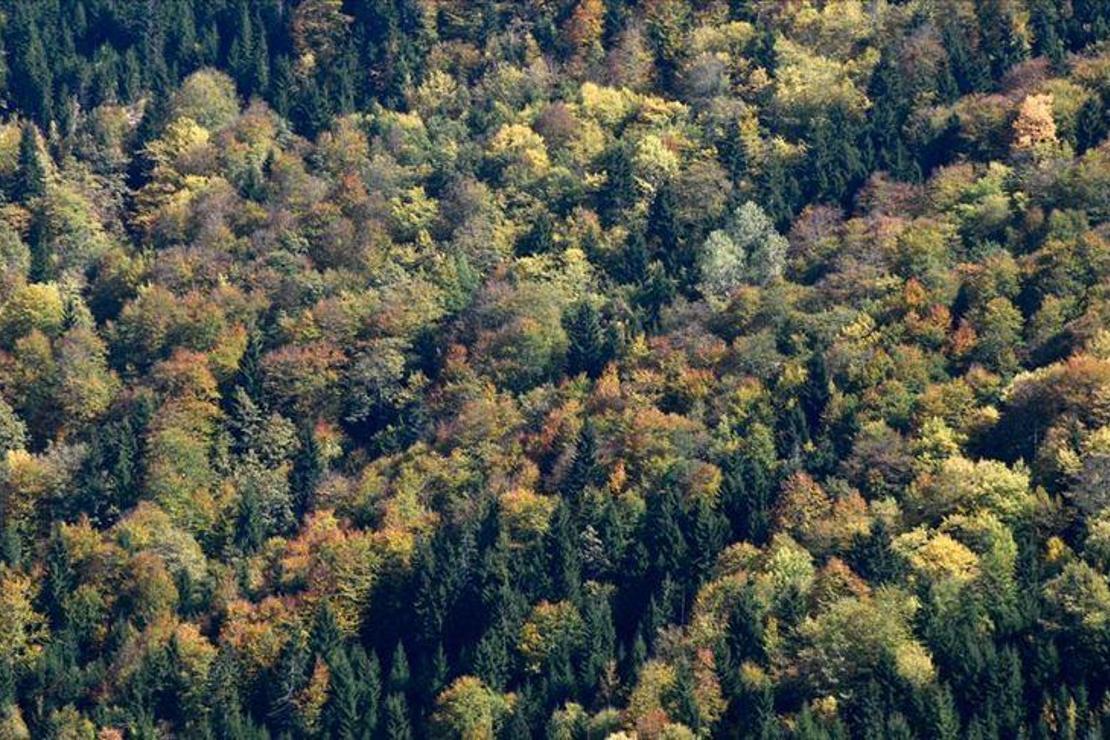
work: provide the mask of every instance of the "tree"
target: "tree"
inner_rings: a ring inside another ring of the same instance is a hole
[[[10,72],[8,84],[16,105],[41,126],[48,126],[53,117],[53,76],[48,60],[47,52],[36,19],[26,6],[20,6],[13,16],[6,50],[10,56]]]
[[[385,704],[385,737],[389,740],[412,740],[413,734],[409,717],[408,703],[402,693],[392,693],[387,698]]]
[[[564,325],[568,336],[567,363],[566,373],[573,376],[583,372],[592,378],[598,378],[610,356],[607,338],[601,324],[600,315],[591,302],[583,301],[576,305],[564,318]]]
[[[1030,26],[1033,33],[1033,51],[1039,56],[1043,56],[1049,59],[1056,70],[1062,70],[1065,57],[1065,48],[1060,33],[1060,23],[1056,5],[1049,0],[1034,0],[1029,4],[1030,12]]]
[[[17,175],[15,184],[12,194],[13,198],[19,202],[26,204],[46,194],[46,169],[43,162],[38,139],[38,133],[34,124],[29,121],[22,126],[20,134]]]
[[[398,642],[392,656],[387,686],[391,694],[404,694],[408,689],[411,676],[406,652],[402,642]]]
[[[701,278],[699,288],[703,295],[712,300],[725,301],[734,289],[745,283],[765,284],[781,276],[785,263],[787,241],[774,228],[773,224],[759,206],[749,201],[742,205],[733,215],[724,229],[711,232],[705,243],[700,261]]]
[[[432,717],[432,727],[437,736],[475,740],[493,740],[497,728],[512,709],[511,701],[489,689],[478,679],[472,676],[463,676],[453,682],[436,700],[436,710]]]
[[[683,236],[683,229],[678,217],[676,198],[672,184],[666,183],[659,189],[651,203],[648,213],[646,236],[653,253],[659,258],[670,274],[680,277],[690,266],[691,256],[686,251]]]

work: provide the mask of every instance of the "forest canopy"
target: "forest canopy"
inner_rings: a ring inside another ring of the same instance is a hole
[[[1098,738],[1110,733],[1110,3],[1088,0],[9,0],[0,3],[0,738],[346,738],[585,739]]]

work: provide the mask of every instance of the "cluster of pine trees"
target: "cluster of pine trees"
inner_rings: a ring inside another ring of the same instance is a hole
[[[1110,5],[1098,0],[359,0],[10,0],[0,17],[0,738],[595,738],[906,739],[1099,738],[1110,731]]]

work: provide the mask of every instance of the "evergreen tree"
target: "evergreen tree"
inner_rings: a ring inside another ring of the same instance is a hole
[[[1098,145],[1106,136],[1110,124],[1107,113],[1107,107],[1099,96],[1092,96],[1085,101],[1077,114],[1076,129],[1076,152],[1081,154]]]
[[[368,654],[361,644],[356,643],[350,648],[349,661],[359,686],[358,709],[363,736],[373,737],[379,721],[382,687],[380,664],[376,652]]]
[[[384,729],[387,740],[412,740],[413,735],[407,702],[403,693],[391,693],[385,701],[385,725]]]
[[[617,278],[621,283],[637,285],[641,284],[648,278],[648,269],[650,262],[650,254],[646,240],[642,232],[638,229],[631,229],[621,254],[621,260],[617,272]]]
[[[948,59],[948,66],[961,94],[985,90],[990,82],[990,73],[989,62],[973,48],[964,29],[959,27],[955,21],[949,20],[942,29],[942,40]]]
[[[340,649],[332,651],[327,661],[329,672],[330,695],[325,710],[325,723],[332,737],[351,740],[362,737],[361,727],[364,721],[361,715],[359,678],[355,674],[351,664],[344,651]]]
[[[31,14],[28,4],[18,4],[15,8],[7,49],[10,61],[10,78],[8,90],[16,107],[41,126],[47,127],[53,118],[53,78],[45,46],[41,37],[39,25]]]
[[[65,607],[66,601],[75,585],[76,578],[69,553],[59,528],[55,528],[51,536],[46,558],[46,581],[42,596],[44,603],[44,610],[50,617],[52,627],[56,630],[62,629],[67,621]]]
[[[46,169],[43,163],[38,141],[38,133],[34,124],[28,121],[22,126],[19,144],[18,159],[18,167],[12,195],[14,200],[26,204],[46,194]]]
[[[294,456],[289,480],[295,516],[299,520],[311,507],[318,486],[323,474],[320,450],[312,424],[306,423],[298,426],[298,437],[299,445]]]
[[[1008,5],[1000,0],[977,0],[976,6],[980,30],[980,44],[983,52],[989,62],[991,75],[995,79],[1000,79],[1011,67],[1024,59],[1027,55],[1024,41],[1015,29],[1014,19]]]
[[[671,275],[678,276],[685,274],[693,265],[693,256],[684,249],[683,230],[678,217],[676,200],[673,188],[667,183],[659,188],[649,208],[646,232],[648,244],[655,256],[659,259]]]
[[[718,512],[713,502],[707,497],[699,497],[694,504],[691,532],[694,572],[699,582],[708,580],[720,552],[725,546],[729,524],[727,519]]]
[[[590,302],[582,301],[572,308],[564,320],[568,341],[566,368],[567,374],[573,376],[584,372],[591,378],[599,377],[609,358],[608,342],[601,324],[599,311]]]
[[[609,150],[604,159],[604,168],[607,176],[606,185],[599,193],[599,211],[609,225],[622,222],[626,213],[636,201],[637,195],[634,166],[632,159],[633,155],[626,146],[615,146]]]
[[[663,489],[648,499],[645,526],[648,544],[653,557],[653,564],[658,577],[680,577],[684,574],[687,552],[687,543],[681,525],[682,513],[677,492],[672,485],[664,485]]]
[[[645,314],[645,325],[654,328],[658,328],[663,308],[673,300],[676,290],[675,280],[669,275],[660,261],[652,261],[648,267],[645,279],[637,294],[637,299]]]
[[[310,636],[309,647],[313,655],[326,658],[341,651],[343,639],[342,633],[336,620],[335,614],[330,604],[325,601],[317,607]]]
[[[1050,0],[1032,0],[1029,4],[1029,24],[1033,34],[1033,50],[1036,55],[1047,57],[1055,70],[1062,71],[1065,61],[1065,55],[1066,51],[1060,33],[1060,23],[1056,4]]]
[[[411,676],[408,659],[403,643],[398,642],[393,652],[387,686],[391,694],[403,694],[408,691]]]
[[[960,740],[960,723],[959,714],[950,690],[946,684],[940,684],[929,692],[927,714],[928,718],[927,737],[933,740]]]
[[[696,687],[695,678],[688,660],[680,660],[677,666],[674,683],[670,691],[670,703],[674,720],[683,724],[696,732],[702,727],[702,720],[696,696]]]
[[[553,514],[547,535],[547,549],[553,600],[569,599],[576,600],[579,594],[580,582],[580,574],[579,547],[569,509],[565,503],[560,503]]]

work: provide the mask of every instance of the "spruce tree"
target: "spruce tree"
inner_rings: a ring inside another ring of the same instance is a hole
[[[295,516],[298,520],[311,508],[313,499],[324,471],[318,442],[311,423],[303,423],[298,426],[298,437],[299,445],[294,456],[289,480]]]
[[[28,121],[21,127],[18,155],[18,166],[12,195],[15,201],[25,204],[44,195],[46,191],[46,170],[39,147],[37,130],[34,124]]]
[[[700,583],[708,579],[716,562],[717,556],[726,544],[728,521],[717,510],[714,502],[707,497],[701,496],[694,502],[693,521],[691,528],[692,548],[692,562],[695,576]]]
[[[362,724],[359,681],[348,658],[343,650],[333,650],[327,660],[329,672],[330,695],[326,706],[324,723],[331,736],[343,740],[356,740],[362,736],[360,729]]]
[[[570,599],[575,602],[579,595],[581,572],[579,556],[579,546],[569,508],[566,503],[561,502],[557,507],[551,520],[546,538],[546,546],[553,600]]]
[[[358,700],[358,710],[364,737],[374,737],[375,731],[379,724],[382,687],[381,670],[377,654],[372,652],[368,654],[361,644],[355,643],[349,651],[349,661],[355,677],[359,685]]]
[[[391,694],[402,694],[408,691],[411,676],[407,654],[403,644],[399,641],[396,646],[392,656],[388,681],[388,688]]]
[[[385,720],[384,735],[387,740],[412,740],[413,735],[407,702],[403,693],[392,693],[385,701]]]
[[[960,723],[959,714],[950,689],[946,684],[939,684],[930,691],[927,701],[927,722],[926,733],[929,740],[960,740]]]
[[[327,658],[342,649],[343,637],[335,616],[335,612],[327,601],[322,601],[316,610],[310,637],[309,647],[313,655],[327,659]]]
[[[601,374],[609,355],[606,336],[601,324],[599,311],[589,301],[582,301],[570,310],[564,321],[568,342],[566,362],[566,373],[571,376],[584,373],[593,379]]]
[[[672,275],[681,275],[692,266],[693,255],[685,253],[683,239],[683,230],[678,217],[676,200],[673,188],[668,184],[663,184],[655,195],[648,212],[646,236],[653,253],[657,256]]]

